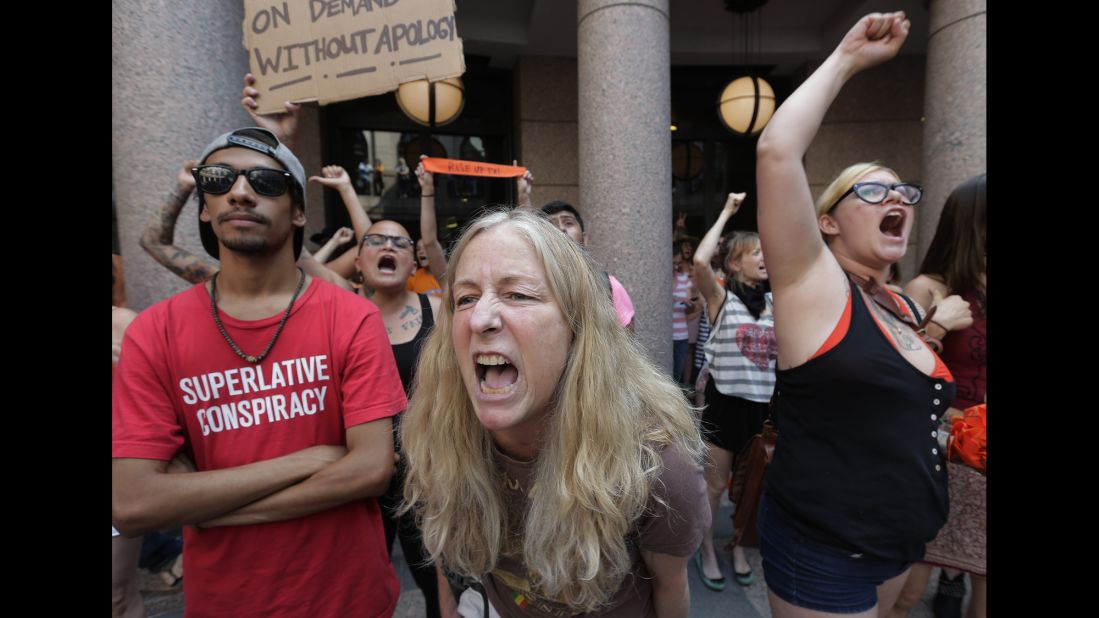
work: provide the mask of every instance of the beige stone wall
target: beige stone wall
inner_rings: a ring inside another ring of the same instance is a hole
[[[253,124],[239,103],[243,77],[248,70],[246,53],[241,43],[243,7],[240,2],[220,3],[206,2],[190,3],[144,2],[137,0],[112,0],[112,178],[115,191],[121,254],[125,264],[126,294],[129,307],[139,311],[191,285],[155,262],[138,244],[146,223],[159,211],[184,160],[196,158],[213,138],[233,129]],[[318,115],[315,108],[304,112],[297,151],[308,174],[318,173],[320,167]],[[177,246],[208,259],[198,236],[196,201],[191,201],[182,210],[174,233]],[[321,189],[309,188],[307,195],[307,237],[324,226]]]
[[[921,167],[923,144],[922,110],[924,100],[925,56],[902,55],[885,64],[855,76],[842,90],[826,115],[821,127],[805,158],[805,165],[811,192],[815,199],[839,172],[852,163],[877,160],[896,171],[903,179],[926,183]],[[914,224],[907,254],[901,265],[902,276],[906,280],[914,276],[918,225]],[[816,64],[804,68],[800,77],[804,79],[816,68]]]
[[[516,79],[518,97],[516,139],[520,164],[529,168],[535,176],[533,202],[537,207],[551,200],[562,200],[577,206],[583,214],[586,210],[579,202],[577,75],[576,58],[533,56],[521,56],[517,64]]]

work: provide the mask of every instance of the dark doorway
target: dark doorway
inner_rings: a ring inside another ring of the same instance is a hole
[[[510,70],[489,68],[487,58],[466,55],[467,72],[461,78],[465,88],[465,106],[457,119],[428,135],[428,130],[405,116],[392,93],[325,106],[321,114],[324,160],[344,166],[355,182],[360,201],[372,220],[390,219],[402,223],[414,238],[419,238],[420,188],[414,173],[420,153],[449,158],[510,164],[514,156],[512,74]],[[435,179],[438,235],[445,247],[457,236],[457,232],[486,206],[515,203],[514,181],[438,174]],[[335,192],[325,191],[326,224],[330,229],[351,223]],[[368,162],[373,169],[379,162],[384,169],[380,177],[374,170],[372,179],[358,179],[360,162]],[[399,172],[402,159],[408,168],[407,176]]]

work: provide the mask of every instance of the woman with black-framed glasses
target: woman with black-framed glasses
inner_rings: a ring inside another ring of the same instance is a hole
[[[891,265],[903,258],[922,190],[879,163],[862,163],[847,167],[814,203],[802,160],[830,105],[850,77],[897,55],[911,25],[900,12],[864,16],[846,35],[834,52],[778,109],[758,142],[759,229],[773,293],[778,364],[774,409],[781,433],[766,479],[759,514],[759,532],[764,570],[773,616],[852,614],[877,617],[877,607],[891,608],[910,569],[947,518],[946,464],[937,441],[938,418],[950,407],[955,389],[954,379],[926,340],[922,313],[915,304],[883,287]]]

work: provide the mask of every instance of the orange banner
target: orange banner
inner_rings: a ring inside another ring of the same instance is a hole
[[[526,167],[494,164],[472,161],[448,159],[444,158],[425,157],[421,159],[426,171],[436,173],[502,178],[518,177],[524,175],[527,171]]]

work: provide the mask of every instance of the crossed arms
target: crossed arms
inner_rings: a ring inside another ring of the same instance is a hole
[[[136,536],[152,530],[189,525],[204,527],[266,523],[304,517],[354,500],[380,495],[387,487],[394,468],[391,419],[387,417],[351,427],[346,430],[347,447],[326,445],[312,446],[290,454],[233,468],[197,472],[180,456],[170,462],[152,459],[118,458],[112,460],[112,512],[114,525],[126,536]]]

